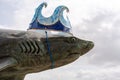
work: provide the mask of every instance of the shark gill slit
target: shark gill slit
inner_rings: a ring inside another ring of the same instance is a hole
[[[30,44],[29,41],[26,41],[27,44],[30,49],[27,53],[31,53],[31,49],[32,49]]]
[[[36,53],[38,54],[40,52],[40,48],[36,40],[35,43],[38,49],[37,49]]]
[[[26,54],[28,50],[26,45],[24,41],[23,43],[22,43],[25,49],[24,53],[25,52]]]
[[[39,43],[36,41],[29,40],[19,43],[19,46],[21,50],[21,53],[32,54],[39,54],[41,49],[40,48]]]

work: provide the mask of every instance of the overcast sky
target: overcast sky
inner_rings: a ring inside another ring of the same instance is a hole
[[[80,38],[93,41],[95,43],[95,47],[89,52],[86,55],[82,56],[76,61],[68,65],[56,69],[44,71],[39,73],[32,74],[26,75],[25,80],[76,80],[120,80],[120,29],[120,1],[118,0],[42,0],[13,0],[0,0],[0,28],[6,28],[15,29],[26,30],[29,26],[29,24],[33,16],[35,9],[40,3],[44,1],[48,3],[48,5],[46,9],[45,7],[42,13],[43,13],[43,15],[47,17],[51,15],[55,8],[59,5],[65,5],[69,8],[70,12],[66,14],[70,17],[69,18],[72,26],[72,31],[74,35]]]

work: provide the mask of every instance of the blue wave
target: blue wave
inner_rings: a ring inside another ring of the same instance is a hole
[[[69,9],[65,6],[58,6],[55,10],[53,14],[49,17],[45,17],[42,15],[42,11],[43,7],[47,7],[47,3],[45,2],[41,4],[40,4],[36,10],[36,11],[31,23],[30,29],[33,28],[40,28],[38,27],[43,28],[42,26],[47,27],[49,29],[54,28],[52,29],[59,29],[59,27],[61,27],[60,30],[65,31],[66,31],[66,28],[71,28],[71,26],[68,17],[66,21],[63,15],[63,13],[66,9],[67,12],[69,12]],[[62,28],[66,27],[65,30]],[[38,24],[39,22],[39,26]],[[58,28],[57,27],[58,25]],[[50,27],[52,28],[49,28]]]

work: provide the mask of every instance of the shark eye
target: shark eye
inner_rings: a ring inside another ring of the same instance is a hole
[[[78,39],[74,37],[71,37],[67,38],[66,42],[71,43],[75,43],[77,40]]]

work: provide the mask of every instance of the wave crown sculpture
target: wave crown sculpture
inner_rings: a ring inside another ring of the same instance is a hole
[[[43,2],[45,3],[40,4],[36,10],[33,18],[31,23],[30,24],[29,30],[30,29],[45,29],[50,30],[48,29],[55,30],[66,32],[70,32],[71,28],[71,26],[68,18],[68,16],[66,21],[63,15],[64,10],[67,10],[65,11],[69,12],[69,9],[65,6],[58,6],[55,10],[53,14],[49,17],[45,17],[40,13],[42,13],[42,9],[43,7],[47,7],[47,3]]]

